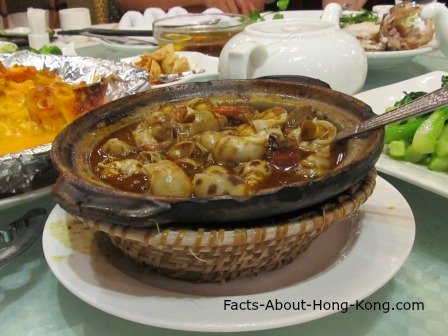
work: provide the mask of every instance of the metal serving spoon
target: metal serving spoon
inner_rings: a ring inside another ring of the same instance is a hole
[[[336,141],[359,135],[379,128],[391,123],[399,121],[415,116],[421,115],[435,110],[448,104],[448,87],[443,87],[433,92],[425,95],[409,103],[391,111],[369,119],[355,126],[346,128],[340,131],[336,136]]]
[[[188,77],[192,75],[203,73],[205,72],[205,69],[197,69],[199,70],[186,71],[179,74],[173,73],[175,74],[165,74],[158,76],[153,76],[150,72],[149,75],[151,77],[159,81],[163,84],[174,82]]]
[[[85,31],[86,32],[81,32],[80,35],[97,38],[104,41],[105,42],[115,44],[130,45],[139,46],[143,46],[147,45],[152,46],[158,46],[157,42],[140,39],[130,37],[126,36],[109,36],[97,34]]]
[[[5,230],[0,230],[0,267],[5,265],[29,247],[42,231],[47,217],[47,211],[43,208],[36,208],[29,211],[19,219],[9,224]]]
[[[221,18],[212,18],[212,19],[199,22],[195,23],[182,24],[176,25],[169,25],[171,24],[163,25],[158,25],[159,28],[192,28],[190,27],[199,28],[207,28],[208,26],[212,26],[217,24],[221,22]]]

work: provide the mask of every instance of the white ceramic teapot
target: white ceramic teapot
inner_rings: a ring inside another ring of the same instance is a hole
[[[437,3],[431,3],[423,6],[421,16],[424,20],[429,18],[433,19],[435,27],[435,33],[438,45],[441,51],[448,57],[448,8],[444,4],[435,2]]]
[[[236,35],[227,42],[220,55],[219,66],[219,71],[222,78],[235,79],[254,78],[272,75],[299,75],[311,77],[327,82],[334,89],[349,94],[357,93],[362,87],[366,79],[368,66],[365,52],[359,41],[353,36],[339,28],[339,20],[342,10],[340,5],[333,3],[327,5],[320,19],[286,19],[266,21],[252,24],[246,27],[244,31]]]

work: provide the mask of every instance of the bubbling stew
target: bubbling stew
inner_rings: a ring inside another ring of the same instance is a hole
[[[113,132],[100,141],[90,154],[90,166],[98,177],[107,184],[122,190],[164,197],[201,198],[221,195],[248,196],[265,189],[279,187],[310,179],[317,179],[329,173],[345,157],[345,146],[334,142],[338,128],[310,106],[295,107],[288,110],[278,106],[266,108],[237,104],[217,104],[207,99],[195,99],[182,103],[162,105],[156,108],[142,121],[127,125]]]

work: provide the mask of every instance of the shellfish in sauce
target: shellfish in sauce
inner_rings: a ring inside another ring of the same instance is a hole
[[[163,197],[211,197],[220,195],[247,196],[264,189],[279,187],[309,179],[317,179],[329,173],[345,156],[345,146],[335,142],[337,127],[309,106],[295,107],[288,111],[282,107],[272,107],[265,109],[259,107],[238,105],[218,105],[206,99],[195,99],[178,105],[170,104],[160,106],[143,121],[125,126],[105,137],[91,152],[90,165],[99,178],[108,184],[121,190]]]

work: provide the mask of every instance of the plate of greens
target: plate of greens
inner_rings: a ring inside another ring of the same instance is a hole
[[[418,186],[448,198],[448,106],[420,117],[415,117],[403,122],[393,124],[386,126],[384,151],[377,163],[376,168],[380,171]],[[441,87],[443,83],[448,86],[448,72],[437,71],[390,85],[359,93],[355,97],[370,105],[373,111],[377,114],[385,113],[395,105],[400,105],[418,97],[423,94],[433,91]]]

